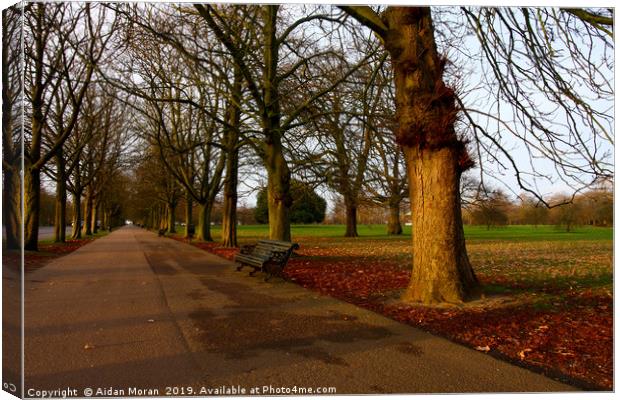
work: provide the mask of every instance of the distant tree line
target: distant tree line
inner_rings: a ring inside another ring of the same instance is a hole
[[[613,226],[613,191],[609,188],[599,187],[574,196],[558,194],[553,197],[553,201],[559,206],[548,208],[534,197],[523,194],[515,201],[510,199],[505,193],[499,190],[492,191],[466,206],[464,210],[464,223],[474,225],[483,225],[488,229],[510,225],[554,225],[569,232],[578,226],[595,226],[608,227]]]

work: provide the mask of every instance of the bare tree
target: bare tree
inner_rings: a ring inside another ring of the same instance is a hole
[[[518,168],[507,148],[477,122],[463,102],[445,83],[444,75],[447,59],[438,53],[432,14],[430,8],[410,7],[389,7],[380,13],[369,7],[341,7],[344,11],[377,34],[390,54],[394,72],[398,127],[396,137],[406,154],[413,219],[413,271],[411,281],[403,299],[408,301],[433,302],[459,302],[477,291],[478,283],[467,256],[462,226],[459,183],[462,172],[474,166],[466,147],[467,139],[458,135],[455,126],[459,111],[463,111],[467,122],[475,133],[475,148],[493,156],[500,152],[514,168],[519,185],[525,190],[533,191],[523,181]],[[578,179],[580,173],[592,176],[608,176],[610,172],[607,155],[595,143],[613,141],[606,123],[610,121],[610,113],[599,113],[566,79],[566,62],[554,55],[554,46],[568,50],[567,56],[578,67],[570,69],[570,76],[600,95],[609,96],[611,85],[596,67],[596,59],[606,61],[605,52],[613,46],[606,30],[614,28],[610,10],[588,11],[585,18],[576,17],[574,11],[484,8],[477,12],[463,8],[468,21],[473,27],[500,93],[526,128],[527,135],[521,135],[502,120],[498,121],[505,129],[499,135],[509,131],[527,145],[552,160],[563,175]],[[525,81],[566,112],[568,133],[550,129],[545,125],[544,112],[537,113],[528,92],[523,90]],[[598,55],[582,50],[588,47],[575,44],[577,40],[584,40],[592,46],[600,46]],[[549,39],[550,27],[558,33],[559,43]],[[585,121],[591,140],[582,129],[578,121]],[[583,162],[570,161],[574,155]]]
[[[20,177],[21,161],[22,125],[21,121],[23,100],[21,94],[22,85],[21,72],[22,66],[20,62],[21,46],[23,38],[23,32],[21,28],[22,7],[12,6],[2,11],[2,101],[3,191],[3,221],[5,229],[7,248],[12,249],[20,249],[21,241],[21,181]]]
[[[71,134],[77,122],[81,106],[95,69],[95,64],[99,62],[115,29],[115,23],[107,18],[104,7],[89,4],[65,3],[48,4],[44,3],[28,3],[25,7],[25,89],[30,105],[31,125],[26,134],[24,154],[24,190],[26,194],[24,201],[25,248],[29,250],[37,250],[40,200],[40,174],[42,169],[56,154]],[[58,132],[53,144],[43,152],[42,144],[47,131],[47,119],[53,106],[53,96],[61,84],[66,84],[71,101],[66,111],[66,122],[62,132]]]
[[[204,19],[215,35],[227,49],[240,70],[257,111],[256,115],[260,128],[260,135],[252,145],[262,160],[267,171],[270,239],[291,241],[289,211],[292,204],[290,193],[290,168],[285,156],[284,135],[300,123],[298,119],[308,106],[326,94],[332,91],[358,67],[364,63],[365,59],[348,68],[334,81],[329,81],[322,85],[317,85],[324,81],[321,76],[307,76],[307,66],[312,60],[329,55],[338,55],[332,49],[318,50],[315,41],[308,43],[302,40],[297,40],[291,45],[295,33],[303,24],[314,21],[332,22],[339,26],[340,18],[317,7],[302,18],[292,17],[280,33],[277,24],[286,21],[279,5],[231,7],[242,12],[245,18],[245,32],[252,26],[259,26],[261,30],[260,37],[249,40],[241,35],[241,31],[232,28],[228,25],[224,8],[208,5],[195,5],[196,10]],[[314,90],[307,92],[297,92],[306,94],[300,103],[284,104],[282,88],[285,81],[295,75],[305,71],[305,81],[315,80]]]

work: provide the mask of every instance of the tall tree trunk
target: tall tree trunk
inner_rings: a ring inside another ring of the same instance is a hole
[[[92,235],[92,218],[93,200],[91,187],[87,188],[85,200],[84,205],[84,220],[83,233],[86,237]]]
[[[198,239],[203,241],[207,241],[209,242],[213,241],[211,234],[211,215],[212,205],[209,203],[199,204],[199,224],[197,232]]]
[[[168,203],[167,206],[167,232],[170,233],[176,233],[175,225],[176,215],[176,203]]]
[[[413,262],[414,266],[410,283],[404,296],[405,300],[427,303],[446,302],[454,303],[462,301],[479,284],[472,269],[466,252],[461,213],[459,184],[460,176],[457,154],[457,149],[449,148],[427,151],[414,148],[405,148],[407,157],[412,211]],[[432,201],[432,207],[427,205]]]
[[[158,208],[158,215],[159,221],[158,223],[159,229],[167,230],[166,204],[161,204]]]
[[[268,145],[267,151],[268,193],[269,231],[269,238],[273,240],[290,241],[291,239],[289,210],[292,204],[292,198],[290,192],[290,172],[283,154],[280,143]]]
[[[400,201],[396,200],[389,200],[389,212],[387,232],[388,235],[402,235],[402,227],[400,221]]]
[[[437,54],[430,10],[426,7],[390,7],[385,14],[390,30],[385,36],[385,45],[391,56],[395,79],[397,114],[399,125],[396,135],[406,154],[412,213],[413,269],[410,283],[403,297],[406,301],[429,303],[445,302],[460,303],[477,289],[478,283],[467,255],[463,231],[459,187],[461,173],[473,165],[463,142],[458,139],[454,129],[456,114],[454,92],[444,85],[443,72],[446,61]]]
[[[237,204],[237,166],[231,167],[230,168],[234,168],[234,172],[231,172],[228,164],[234,162],[234,161],[227,160],[227,169],[224,188],[224,195],[222,223],[222,243],[223,247],[237,247]]]
[[[345,237],[358,237],[357,226],[357,205],[349,198],[345,197],[346,221],[346,226]]]
[[[100,201],[99,199],[95,199],[94,201],[93,199],[92,219],[91,226],[93,235],[94,233],[95,235],[98,231],[98,225],[97,221],[99,220],[99,209]]]
[[[227,154],[226,161],[226,167],[224,189],[222,231],[222,237],[223,247],[237,247],[237,206],[238,164],[239,150],[238,148],[239,136],[237,129],[240,122],[240,114],[239,105],[241,101],[241,96],[242,82],[243,76],[237,66],[234,73],[234,82],[232,92],[232,100],[228,102],[227,113],[227,120],[230,126],[226,128],[225,134],[226,150]]]
[[[62,149],[59,149],[56,158],[57,171],[56,172],[56,188],[55,211],[54,236],[54,241],[58,243],[64,243],[66,239],[66,209],[67,195],[65,165]]]
[[[185,237],[188,238],[190,237],[190,230],[193,226],[193,201],[191,196],[188,192],[186,195],[185,222],[186,226],[185,233]]]
[[[21,248],[21,207],[22,201],[21,192],[22,194],[21,185],[22,185],[19,172],[20,168],[16,165],[12,165],[7,168],[3,168],[3,222],[5,226],[6,243],[7,249],[11,249],[16,250]]]
[[[21,207],[22,201],[21,160],[20,142],[13,140],[15,119],[13,113],[14,102],[20,101],[13,99],[13,91],[20,88],[13,88],[10,78],[10,72],[17,66],[8,60],[13,56],[12,43],[19,37],[15,36],[20,30],[12,31],[10,27],[12,20],[13,11],[5,8],[2,12],[2,25],[3,29],[2,40],[2,131],[3,135],[2,144],[3,166],[3,222],[5,230],[6,245],[8,249],[21,249]]]
[[[268,176],[268,201],[269,223],[269,238],[274,240],[291,241],[289,210],[292,204],[292,199],[290,193],[290,171],[285,160],[281,141],[282,135],[280,102],[277,71],[279,56],[278,52],[279,46],[276,36],[277,15],[279,6],[275,5],[265,5],[263,9],[263,36],[265,41],[263,54],[265,65],[263,77],[264,108],[262,119],[262,126],[265,139],[263,146],[263,158]]]
[[[40,170],[27,167],[26,165],[24,176],[24,250],[38,251],[38,239],[40,212]]]
[[[81,208],[82,210],[81,201],[81,194],[81,192],[73,193],[73,216],[72,239],[81,239],[81,225],[82,221]]]

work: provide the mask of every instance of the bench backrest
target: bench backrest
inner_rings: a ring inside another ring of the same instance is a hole
[[[295,243],[281,241],[271,240],[259,240],[256,246],[252,252],[252,255],[259,257],[263,259],[269,259],[273,251],[286,252],[290,253],[293,250],[299,248],[299,245]]]

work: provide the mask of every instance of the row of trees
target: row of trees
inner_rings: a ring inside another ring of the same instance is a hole
[[[534,226],[550,224],[563,227],[567,232],[578,225],[613,226],[613,193],[609,188],[599,187],[577,195],[572,199],[567,195],[555,195],[553,202],[562,205],[549,209],[534,197],[525,195],[515,202],[511,200],[505,193],[500,190],[491,191],[467,206],[464,213],[464,222],[476,225],[486,225],[488,230],[492,227],[519,224],[534,225]]]
[[[26,250],[37,250],[41,203],[41,178],[43,174],[55,182],[56,189],[55,224],[56,228],[55,241],[65,242],[66,210],[68,192],[73,196],[73,238],[91,234],[97,229],[93,222],[101,218],[108,227],[114,215],[118,214],[118,205],[109,188],[118,186],[118,175],[122,162],[123,145],[127,140],[125,133],[126,115],[114,92],[98,83],[98,68],[111,62],[111,50],[119,20],[102,5],[62,3],[28,3],[3,10],[3,194],[7,247],[20,248],[22,239]],[[21,238],[20,220],[24,222],[25,237]],[[20,176],[22,161],[24,166],[22,183]],[[24,213],[20,213],[22,201]]]
[[[63,190],[73,193],[79,230],[82,208],[86,234],[94,217],[116,200],[105,197],[117,194],[114,180],[133,179],[127,194],[137,219],[149,226],[174,230],[174,217],[181,198],[185,206],[187,226],[192,225],[192,207],[198,206],[197,235],[211,241],[211,216],[218,194],[223,200],[223,245],[236,246],[237,199],[244,186],[239,177],[252,177],[264,170],[270,239],[290,240],[293,177],[313,187],[324,185],[341,195],[346,209],[347,236],[356,236],[356,212],[363,197],[391,208],[391,231],[398,234],[400,202],[409,196],[413,223],[413,276],[404,299],[425,302],[458,302],[476,291],[478,283],[466,253],[461,214],[461,175],[476,164],[488,172],[487,164],[515,174],[520,189],[549,204],[535,189],[538,180],[548,178],[535,159],[549,159],[565,182],[583,186],[613,175],[609,146],[613,141],[613,116],[607,107],[613,96],[612,66],[613,28],[612,10],[464,8],[299,6],[31,3],[6,13],[7,36],[3,62],[3,104],[11,118],[3,119],[5,218],[10,246],[18,246],[18,222],[22,216],[26,224],[25,248],[36,249],[41,171],[56,179],[59,225],[62,218]],[[21,154],[20,102],[26,103],[25,152]],[[532,156],[524,165],[509,149],[520,148]],[[19,200],[19,167],[24,160],[24,198]],[[27,27],[24,37],[16,26],[23,11]],[[23,66],[17,61],[22,41],[27,55]],[[24,100],[19,98],[20,83],[26,87]],[[20,216],[19,201],[24,200],[24,215]],[[27,81],[19,81],[22,67]],[[478,73],[468,71],[475,63]]]

